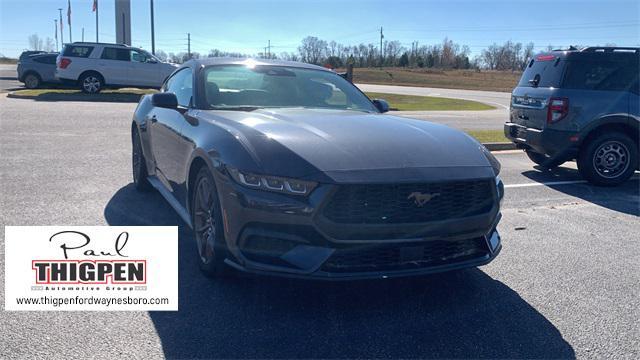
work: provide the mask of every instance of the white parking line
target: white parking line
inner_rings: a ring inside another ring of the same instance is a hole
[[[535,183],[513,184],[507,184],[503,186],[506,188],[518,188],[523,187],[544,186],[562,185],[567,184],[574,184],[587,183],[587,181],[585,180],[575,180],[573,181],[559,181],[547,182]]]

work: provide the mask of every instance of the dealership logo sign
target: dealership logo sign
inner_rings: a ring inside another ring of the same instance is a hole
[[[10,227],[5,227],[5,309],[11,310],[178,310],[177,227],[112,227],[106,226],[84,227]]]
[[[32,267],[36,274],[36,284],[146,284],[146,260],[129,260],[124,250],[129,238],[129,232],[123,231],[115,238],[113,250],[95,250],[90,246],[91,240],[90,236],[80,231],[67,230],[53,234],[49,239],[51,243],[62,241],[59,246],[64,256],[64,260],[32,260]],[[95,260],[91,259],[85,260],[69,260],[69,253],[77,253],[79,252],[85,257],[95,258],[104,257],[118,259]],[[62,238],[67,238],[67,240],[58,240]]]

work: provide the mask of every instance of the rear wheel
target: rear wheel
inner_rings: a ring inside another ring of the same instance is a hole
[[[611,132],[592,139],[581,150],[577,162],[578,168],[581,174],[585,179],[594,184],[604,186],[613,186],[621,184],[630,178],[634,172],[638,161],[638,146],[627,135],[617,132]]]
[[[90,72],[81,76],[79,80],[80,88],[83,92],[92,94],[99,93],[102,89],[104,85],[104,81],[100,75],[94,72]]]
[[[198,256],[199,266],[205,275],[209,277],[223,277],[229,275],[231,270],[224,262],[226,254],[226,249],[221,209],[213,177],[206,166],[203,166],[197,174],[191,199],[191,216]]]
[[[556,160],[549,162],[550,158],[546,155],[535,152],[531,150],[525,150],[526,153],[530,160],[544,168],[551,169],[558,167],[564,163],[564,161],[560,161]]]
[[[41,83],[41,81],[38,75],[32,73],[28,73],[24,78],[24,83],[26,88],[31,89],[35,89],[39,87]]]

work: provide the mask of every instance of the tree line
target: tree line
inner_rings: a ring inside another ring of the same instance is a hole
[[[270,53],[259,53],[251,54],[213,49],[206,54],[195,52],[167,52],[160,50],[156,51],[156,56],[163,61],[170,61],[176,63],[182,63],[192,58],[211,57],[253,57],[279,59],[293,61],[300,61],[335,68],[341,68],[350,63],[355,67],[403,67],[453,69],[482,69],[519,71],[523,69],[534,54],[535,45],[531,42],[525,45],[518,42],[507,41],[502,44],[495,43],[482,50],[474,58],[470,58],[471,51],[468,46],[459,44],[446,37],[441,43],[421,45],[417,42],[413,42],[410,49],[404,46],[398,40],[384,41],[381,46],[372,43],[353,45],[346,45],[333,41],[328,41],[312,36],[306,36],[301,42],[296,51],[276,54]],[[28,39],[30,49],[37,50],[53,51],[54,45],[52,39],[48,38],[44,40],[33,34]],[[552,50],[550,45],[547,50]]]
[[[380,46],[372,43],[361,43],[357,45],[346,45],[333,41],[327,41],[309,35],[302,40],[296,51],[267,54],[261,52],[250,54],[213,49],[206,54],[192,52],[190,56],[186,52],[175,53],[171,52],[157,51],[156,55],[162,60],[166,60],[177,63],[181,63],[191,58],[212,57],[251,57],[268,58],[295,61],[300,61],[335,68],[340,68],[351,62],[356,67],[403,67],[453,69],[482,69],[519,71],[523,69],[534,54],[535,47],[533,43],[523,44],[510,41],[500,44],[495,43],[480,51],[478,55],[472,58],[470,48],[446,38],[441,43],[424,45],[413,42],[409,49],[396,40],[384,41],[381,52]]]

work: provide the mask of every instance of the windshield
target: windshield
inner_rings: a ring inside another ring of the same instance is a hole
[[[284,66],[262,65],[251,66],[239,65],[226,65],[222,66],[211,66],[205,69],[204,77],[206,101],[210,109],[257,108],[290,107],[321,108],[375,112],[375,108],[369,99],[343,78],[333,72]]]

